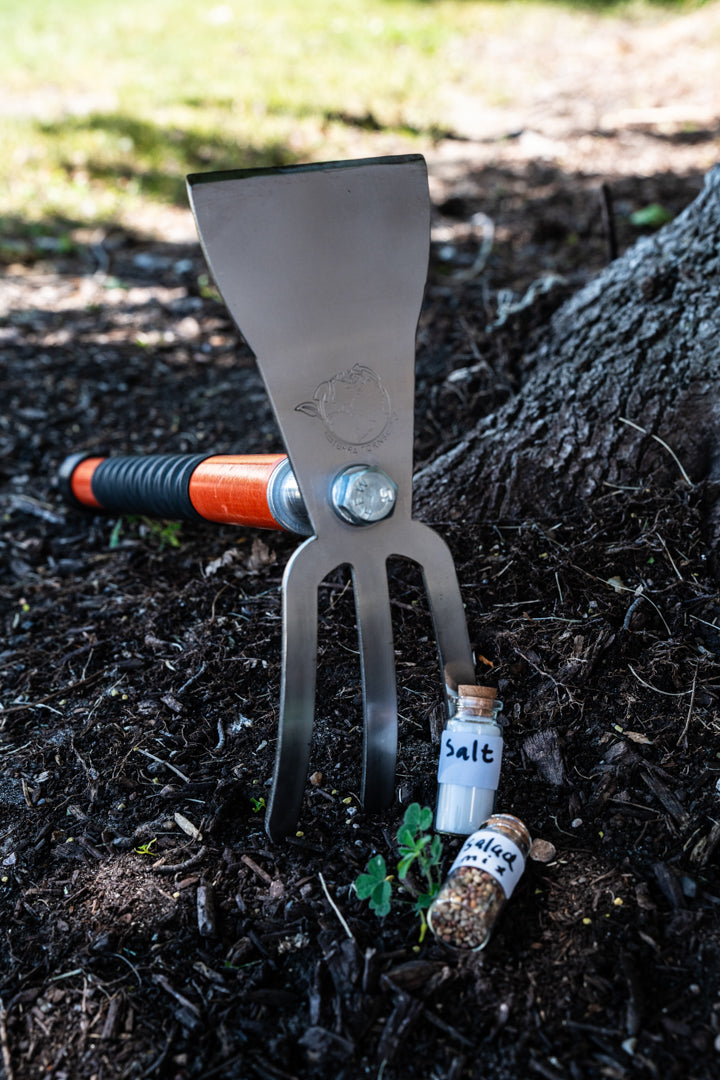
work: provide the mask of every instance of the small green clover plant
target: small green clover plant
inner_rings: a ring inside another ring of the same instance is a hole
[[[432,809],[413,803],[407,809],[397,835],[400,858],[397,867],[397,875],[402,887],[414,899],[413,911],[420,916],[422,924],[421,941],[425,931],[424,911],[429,907],[440,887],[439,865],[442,853],[442,841],[438,835],[432,836],[429,832],[433,818]],[[385,860],[382,855],[375,855],[368,863],[365,873],[359,875],[355,882],[355,890],[360,900],[367,900],[370,908],[379,918],[387,915],[391,908],[393,875],[388,874]],[[421,891],[407,880],[408,872],[414,863],[424,881],[425,891]]]
[[[392,888],[392,879],[387,874],[385,859],[380,855],[375,855],[368,863],[365,873],[358,876],[355,883],[356,893],[361,900],[367,899],[371,910],[381,917],[389,913]]]
[[[398,878],[404,882],[411,866],[415,861],[427,884],[427,891],[419,893],[415,898],[415,911],[419,913],[430,905],[440,887],[439,866],[442,853],[442,842],[439,835],[430,835],[428,831],[432,825],[433,815],[432,810],[428,807],[421,808],[419,804],[413,803],[407,808],[403,823],[398,831],[397,836],[401,858],[398,864]]]

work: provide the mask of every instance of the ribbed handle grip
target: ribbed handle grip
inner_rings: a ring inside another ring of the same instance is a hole
[[[283,527],[273,515],[268,507],[268,483],[277,466],[285,460],[285,455],[157,455],[102,458],[76,454],[65,460],[58,475],[64,493],[70,502],[116,514],[139,514],[173,520],[205,520],[264,528],[278,529]]]

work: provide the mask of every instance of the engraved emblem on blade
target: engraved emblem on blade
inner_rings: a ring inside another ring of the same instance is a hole
[[[394,417],[389,395],[376,372],[367,366],[356,364],[350,369],[336,374],[316,387],[312,400],[296,405],[295,410],[321,421],[328,439],[337,448],[356,453],[359,448],[372,449],[382,444],[389,434]]]

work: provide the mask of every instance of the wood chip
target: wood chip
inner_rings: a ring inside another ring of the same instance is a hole
[[[161,698],[162,702],[174,713],[178,715],[182,712],[183,706],[172,694],[168,693]]]
[[[720,840],[720,823],[715,823],[712,827],[707,835],[699,840],[694,846],[690,855],[690,860],[693,865],[699,868],[705,867],[712,856]]]
[[[101,1034],[101,1039],[106,1040],[110,1039],[115,1036],[120,1016],[122,1005],[122,999],[119,995],[111,999],[109,1005],[108,1010]]]
[[[273,880],[270,885],[268,896],[268,900],[274,900],[282,898],[285,892],[284,885],[281,879],[278,878]]]
[[[384,977],[381,981],[386,988],[395,990],[396,1004],[386,1022],[380,1037],[377,1052],[378,1059],[391,1063],[416,1022],[423,1013],[423,1006],[422,1002],[408,994],[394,987],[391,982]]]
[[[647,771],[642,771],[641,775],[644,782],[654,794],[663,807],[674,819],[682,829],[686,829],[691,821],[691,817],[676,797],[657,777]]]
[[[201,936],[209,938],[215,936],[216,930],[215,903],[214,890],[209,884],[200,884],[197,889],[196,900],[198,927],[199,932]]]
[[[271,885],[273,880],[271,876],[253,860],[250,856],[243,854],[241,857],[241,861],[247,866],[262,880],[267,884]]]
[[[537,767],[542,779],[554,786],[561,786],[565,780],[565,769],[560,748],[558,734],[552,727],[527,737],[523,743],[523,750],[526,755]]]
[[[199,1017],[199,1010],[196,1005],[176,990],[174,988],[166,977],[162,973],[157,973],[152,976],[153,981],[178,1002],[185,1009]]]
[[[659,862],[652,867],[659,886],[663,893],[674,909],[684,909],[686,906],[685,898],[680,883],[672,870],[665,863]]]
[[[189,819],[179,812],[175,812],[174,818],[175,823],[189,836],[196,840],[201,841],[202,839],[202,834],[199,830]]]

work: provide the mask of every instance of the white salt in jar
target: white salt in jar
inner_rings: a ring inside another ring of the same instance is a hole
[[[449,721],[442,735],[438,775],[438,794],[434,826],[437,832],[468,836],[493,814],[500,771],[503,745],[502,730],[496,720],[503,706],[496,697],[497,691],[490,686],[460,685],[457,711]]]

